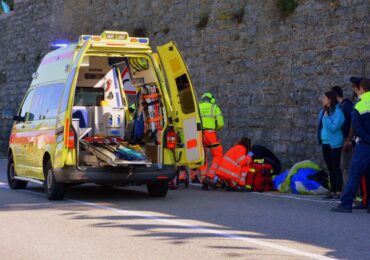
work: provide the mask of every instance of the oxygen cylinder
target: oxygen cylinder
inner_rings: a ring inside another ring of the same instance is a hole
[[[113,125],[113,118],[112,114],[109,114],[107,118],[108,118],[107,121],[107,126],[112,127]]]

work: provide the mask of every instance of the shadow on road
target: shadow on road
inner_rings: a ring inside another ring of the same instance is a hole
[[[49,210],[57,209],[63,211],[60,215],[74,221],[95,220],[94,224],[88,224],[97,228],[109,228],[130,229],[143,232],[134,236],[163,240],[173,244],[182,244],[193,238],[199,238],[220,237],[220,235],[205,231],[210,229],[229,234],[235,234],[240,237],[264,240],[294,241],[300,244],[318,247],[330,257],[355,259],[363,257],[367,249],[351,251],[352,243],[357,245],[357,241],[350,242],[345,236],[351,236],[355,231],[357,236],[370,242],[369,224],[364,229],[364,223],[369,223],[370,219],[369,214],[336,214],[328,211],[328,205],[308,202],[261,196],[254,194],[215,192],[204,192],[194,188],[187,190],[171,191],[166,198],[151,198],[145,191],[134,189],[103,189],[97,186],[88,185],[70,188],[68,195],[69,200],[58,202],[50,202],[45,199],[42,188],[32,187],[25,191],[9,191],[9,193],[25,194],[21,200],[11,200],[6,204],[0,206],[0,211]],[[213,249],[223,252],[225,257],[241,257],[248,252],[248,257],[254,248],[249,245],[245,247],[218,247]],[[90,213],[93,208],[78,201],[97,204],[118,209],[117,212],[106,211],[103,216]],[[174,221],[182,223],[191,221],[197,224],[187,226],[175,225],[165,221]],[[159,215],[155,217],[142,216],[139,212],[151,212]],[[131,220],[140,220],[140,224],[135,223]],[[125,214],[132,211],[139,214]],[[156,219],[160,221],[144,221]]]

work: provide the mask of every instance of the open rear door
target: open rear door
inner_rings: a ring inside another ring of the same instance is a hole
[[[69,132],[71,131],[70,126],[72,122],[71,113],[72,108],[73,96],[79,68],[81,64],[86,53],[91,45],[91,41],[85,41],[77,53],[75,53],[75,46],[71,47],[73,50],[73,55],[77,55],[69,66],[69,74],[67,78],[62,99],[58,116],[57,123],[57,129],[64,129],[62,130],[57,130],[58,132],[62,131],[64,135],[64,146],[57,146],[56,153],[56,160],[54,163],[56,166],[64,164],[64,159],[66,159],[66,163],[70,165],[74,165],[76,163],[75,156],[72,156],[74,150],[68,149]]]
[[[198,167],[204,163],[204,150],[202,140],[202,136],[201,121],[198,109],[198,105],[196,95],[185,63],[174,41],[172,41],[164,45],[157,47],[158,52],[161,62],[163,71],[166,77],[171,97],[173,111],[172,120],[175,130],[180,136],[183,143],[183,147],[176,148],[176,160],[178,161],[177,165],[188,165],[194,168]]]

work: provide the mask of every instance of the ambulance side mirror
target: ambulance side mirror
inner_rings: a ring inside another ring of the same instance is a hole
[[[3,119],[14,120],[16,120],[15,116],[16,117],[15,109],[9,108],[8,108],[3,110],[3,114],[2,115]]]

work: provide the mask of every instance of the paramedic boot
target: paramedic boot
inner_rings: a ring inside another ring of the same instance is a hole
[[[215,190],[217,189],[217,183],[216,181],[216,185],[213,179],[211,177],[207,176],[206,176],[203,181],[203,185],[204,183],[205,185],[210,187]]]
[[[190,178],[192,183],[200,183],[200,182],[197,175],[198,175],[197,169],[190,169]]]
[[[178,189],[178,185],[176,184],[176,180],[175,179],[170,182],[169,183],[169,188],[170,190],[174,190]]]
[[[347,208],[340,204],[339,206],[338,204],[338,207],[331,208],[331,212],[335,212],[348,213],[352,213],[352,208]]]

